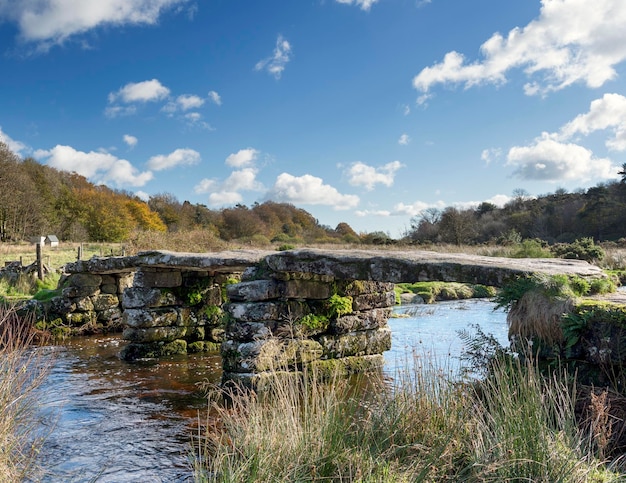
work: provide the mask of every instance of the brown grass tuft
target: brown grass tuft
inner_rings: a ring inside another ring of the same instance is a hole
[[[524,339],[538,338],[547,344],[558,343],[562,342],[563,336],[561,325],[561,319],[564,314],[572,311],[574,304],[574,299],[568,297],[554,298],[533,290],[524,294],[518,302],[514,304],[507,316],[507,320],[509,327],[509,339],[513,336]]]

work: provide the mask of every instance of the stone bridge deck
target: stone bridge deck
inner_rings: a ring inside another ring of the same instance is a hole
[[[415,250],[347,250],[300,249],[287,251],[242,250],[205,253],[189,253],[162,251],[142,252],[135,256],[125,257],[95,258],[66,265],[67,273],[84,273],[101,274],[131,272],[139,268],[174,269],[189,271],[206,271],[212,273],[228,273],[241,272],[250,267],[263,265],[275,272],[298,272],[332,277],[336,279],[361,280],[398,283],[421,281],[451,281],[500,286],[516,276],[536,273],[576,275],[585,278],[601,278],[605,276],[601,269],[584,261],[557,259],[519,259]]]
[[[60,282],[61,296],[48,302],[47,318],[71,327],[122,327],[127,343],[120,356],[128,360],[191,352],[222,351],[223,380],[258,386],[276,367],[297,371],[306,366],[346,373],[381,369],[384,360],[383,353],[391,348],[391,331],[387,323],[395,303],[394,283],[424,281],[450,281],[499,286],[521,275],[542,273],[575,275],[589,279],[605,276],[599,268],[582,261],[555,259],[512,259],[425,251],[300,249],[280,252],[273,251],[245,250],[208,253],[182,253],[162,251],[143,252],[135,256],[98,258],[67,264],[66,275]]]

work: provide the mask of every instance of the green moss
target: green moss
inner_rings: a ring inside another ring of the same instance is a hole
[[[348,296],[341,296],[337,294],[334,294],[326,301],[327,313],[328,318],[337,318],[352,312],[352,305],[353,301],[352,297]]]
[[[303,327],[312,332],[322,332],[326,330],[329,324],[329,320],[327,316],[323,315],[307,314],[299,320],[299,324]]]

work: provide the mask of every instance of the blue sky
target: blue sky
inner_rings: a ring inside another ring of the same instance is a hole
[[[0,138],[20,155],[63,170],[76,171],[94,182],[133,192],[144,198],[164,192],[214,209],[269,200],[289,202],[310,212],[325,226],[347,221],[357,232],[384,231],[397,238],[410,226],[410,219],[429,207],[466,206],[484,201],[502,205],[519,189],[536,196],[561,188],[571,191],[618,179],[617,171],[626,160],[626,4],[623,0],[554,0],[505,2],[498,0],[205,0],[0,0]]]

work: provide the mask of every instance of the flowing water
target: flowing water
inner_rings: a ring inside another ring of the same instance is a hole
[[[44,348],[51,367],[45,383],[40,389],[41,416],[48,434],[38,462],[48,471],[42,482],[85,482],[130,483],[189,482],[193,480],[189,457],[191,446],[190,442],[198,416],[203,417],[205,403],[199,383],[219,383],[221,372],[219,355],[193,355],[130,363],[122,361],[116,356],[124,342],[117,336],[75,338],[62,346]],[[456,332],[475,323],[506,344],[506,330],[505,314],[501,311],[494,311],[492,302],[473,300],[416,306],[403,306],[396,311],[411,314],[404,318],[392,318],[389,322],[392,332],[392,350],[384,354],[387,361],[385,371],[391,375],[409,362],[413,351],[441,356],[455,365],[463,345]]]

